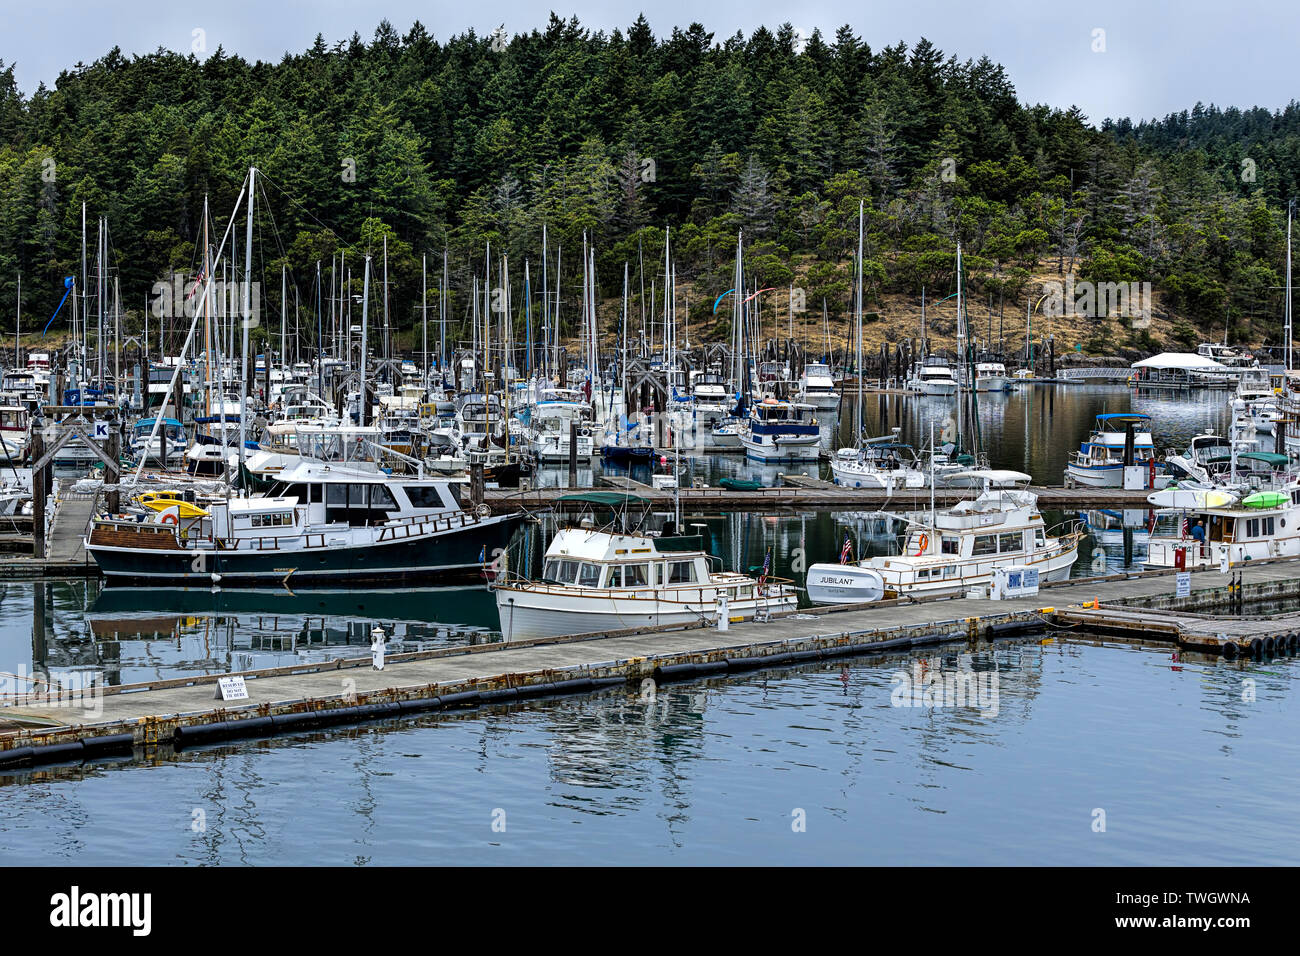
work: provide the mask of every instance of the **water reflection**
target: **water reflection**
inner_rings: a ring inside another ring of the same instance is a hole
[[[1037,638],[782,669],[736,678],[494,708],[462,715],[439,715],[180,753],[161,748],[144,773],[127,763],[56,767],[5,776],[6,812],[0,820],[0,858],[152,863],[400,864],[438,860],[528,863],[779,862],[1184,864],[1206,862],[1293,863],[1300,827],[1285,810],[1293,794],[1296,747],[1287,712],[1298,669],[1294,660],[1225,663],[1197,657],[1174,659],[1167,648],[1105,646],[1044,635]],[[919,668],[937,676],[966,672],[997,683],[996,715],[966,705],[897,706],[897,676]],[[1170,803],[1215,805],[1215,822],[1166,812]],[[1103,841],[1088,826],[1094,806],[1105,806],[1114,825]],[[1269,820],[1270,840],[1247,839],[1262,818]],[[1247,703],[1240,692],[1244,678],[1256,681],[1257,699]],[[791,829],[795,809],[806,815],[806,830]],[[201,831],[189,826],[196,809],[205,815]]]

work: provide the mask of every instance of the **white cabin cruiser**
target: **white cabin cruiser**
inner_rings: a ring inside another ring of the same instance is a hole
[[[500,615],[502,632],[506,640],[719,620],[720,613],[729,619],[747,618],[797,606],[797,594],[791,582],[771,577],[756,579],[740,573],[717,570],[710,565],[718,560],[705,551],[701,536],[653,536],[647,533],[572,527],[559,530],[546,551],[541,580],[526,580],[500,572],[491,585]],[[562,500],[590,498],[622,504],[626,496],[609,493],[565,496]],[[647,502],[634,496],[625,499],[634,504]]]
[[[1004,364],[997,362],[978,362],[975,366],[975,390],[979,392],[997,392],[1009,390],[1010,381]]]
[[[1167,490],[1151,495],[1148,500],[1157,505],[1156,524],[1150,538],[1146,568],[1221,568],[1253,560],[1300,555],[1300,486],[1294,483],[1276,491],[1259,491],[1240,496],[1226,491],[1179,489],[1175,492]]]
[[[1066,480],[1085,486],[1119,488],[1124,487],[1127,436],[1130,428],[1132,432],[1131,466],[1139,466],[1147,470],[1148,475],[1153,476],[1158,470],[1149,416],[1137,413],[1111,413],[1096,415],[1096,424],[1089,437],[1072,456],[1066,468]],[[1159,480],[1149,480],[1150,485],[1159,487]]]
[[[854,564],[814,564],[807,573],[808,598],[818,604],[862,603],[886,596],[944,592],[963,593],[969,588],[989,585],[996,569],[1024,568],[1037,572],[1039,582],[1066,579],[1077,558],[1079,542],[1084,532],[1072,524],[1058,536],[1050,537],[1037,505],[1037,496],[1020,485],[1031,480],[1025,473],[999,470],[975,470],[963,476],[983,483],[984,489],[976,498],[966,500],[946,510],[907,515],[908,528],[901,555],[869,557]]]
[[[840,395],[835,389],[833,377],[829,364],[810,362],[805,365],[803,374],[799,381],[799,397],[803,403],[811,405],[820,412],[825,413],[834,411],[839,407]]]
[[[958,390],[958,382],[952,368],[941,358],[932,356],[923,362],[917,362],[905,383],[906,390],[928,395],[955,395]]]

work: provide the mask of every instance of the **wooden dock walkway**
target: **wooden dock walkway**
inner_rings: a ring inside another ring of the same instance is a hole
[[[642,688],[642,683],[783,667],[842,656],[905,651],[909,648],[1042,630],[1105,627],[1121,620],[1136,622],[1124,632],[1147,643],[1171,643],[1188,649],[1232,657],[1266,647],[1253,642],[1277,620],[1252,628],[1178,607],[1201,608],[1226,591],[1228,579],[1216,571],[1193,572],[1191,598],[1174,598],[1175,580],[1171,573],[1152,572],[1061,582],[1032,597],[1004,601],[956,598],[787,611],[764,622],[737,623],[724,632],[705,624],[444,648],[389,657],[383,670],[372,669],[369,657],[245,672],[248,703],[214,703],[215,676],[194,676],[102,689],[98,696],[62,701],[33,698],[0,710],[7,732],[0,731],[0,767],[83,758],[109,745],[119,748],[174,743],[179,746],[243,737],[268,736],[322,726],[615,687]],[[1248,591],[1266,598],[1300,594],[1300,558],[1251,563],[1241,571]],[[1155,619],[1205,620],[1205,627],[1151,628]],[[1300,629],[1300,615],[1288,615],[1284,630]]]
[[[87,559],[83,540],[89,532],[99,499],[98,493],[78,493],[65,491],[59,494],[51,522],[46,544],[47,558],[50,562],[67,564],[84,563]]]

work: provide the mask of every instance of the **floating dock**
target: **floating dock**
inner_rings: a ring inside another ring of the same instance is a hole
[[[603,478],[604,487],[628,492],[650,500],[653,505],[671,507],[676,497],[684,508],[719,509],[751,512],[772,509],[828,508],[843,511],[892,510],[929,510],[931,499],[928,488],[893,491],[848,488],[806,475],[782,474],[784,486],[748,491],[738,491],[720,487],[684,487],[678,490],[658,489],[623,477]],[[1027,489],[1038,496],[1040,507],[1047,510],[1150,509],[1147,497],[1150,491],[1100,488],[1039,487]],[[484,502],[495,515],[520,510],[538,511],[568,507],[559,499],[585,489],[547,487],[524,490],[490,489],[484,493]],[[941,508],[956,504],[978,492],[969,489],[936,489],[934,503]]]
[[[1045,630],[1120,633],[1145,643],[1161,643],[1231,659],[1257,653],[1292,653],[1300,636],[1300,615],[1211,617],[1203,612],[1223,600],[1280,600],[1300,597],[1300,559],[1275,559],[1237,569],[1231,578],[1216,571],[1193,572],[1190,597],[1176,598],[1173,573],[1145,572],[1075,580],[1048,586],[1038,596],[1009,600],[931,598],[846,607],[790,610],[765,620],[734,623],[725,631],[703,624],[461,646],[390,656],[379,671],[368,657],[244,672],[248,701],[217,703],[217,680],[230,675],[196,676],[103,688],[95,695],[64,699],[31,697],[0,710],[0,769],[69,761],[163,745],[184,747],[237,738],[266,737],[332,725],[467,708],[615,687],[643,693],[646,683],[785,667],[841,657],[900,651],[947,642],[989,639]],[[1239,570],[1242,590],[1231,584]]]

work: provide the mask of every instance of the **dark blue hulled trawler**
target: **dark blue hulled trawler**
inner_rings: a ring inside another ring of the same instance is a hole
[[[491,516],[483,505],[475,512],[461,507],[458,483],[439,478],[389,475],[369,461],[331,462],[305,458],[278,473],[262,495],[221,498],[204,503],[203,514],[188,519],[167,510],[147,521],[104,519],[94,521],[85,545],[110,584],[147,584],[155,586],[286,586],[464,582],[480,580],[484,560],[506,546],[523,515]]]

